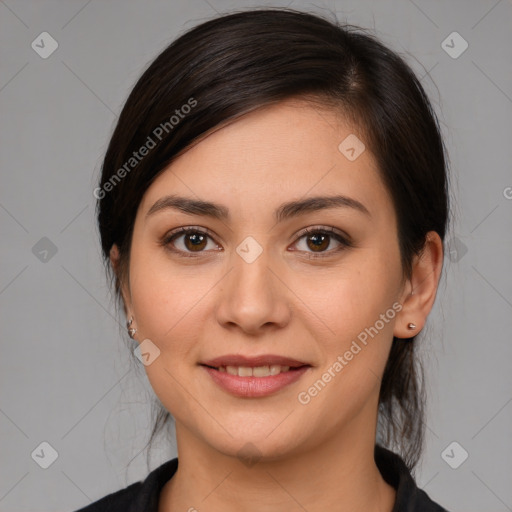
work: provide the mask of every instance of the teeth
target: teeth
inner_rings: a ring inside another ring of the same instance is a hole
[[[281,367],[278,365],[271,365],[269,371],[270,371],[270,375],[276,375],[280,373],[282,371],[288,371],[289,369],[289,367],[285,366],[286,367]]]
[[[263,377],[271,375],[269,366],[263,366],[259,367],[254,367],[252,370],[252,375],[256,377]]]
[[[280,373],[289,371],[290,367],[289,366],[273,365],[268,366],[253,367],[238,367],[232,366],[220,367],[217,369],[221,372],[226,372],[229,374],[242,377],[248,377],[252,376],[257,377],[262,377],[278,375]]]
[[[238,375],[244,377],[248,377],[252,376],[253,372],[252,368],[248,367],[239,367],[238,370]],[[235,370],[236,372],[236,367]]]

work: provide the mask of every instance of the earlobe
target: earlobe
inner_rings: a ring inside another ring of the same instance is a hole
[[[411,277],[407,282],[402,299],[402,309],[397,317],[394,330],[394,336],[398,338],[410,338],[418,334],[423,328],[434,303],[441,274],[443,259],[443,243],[438,233],[431,231],[426,235],[426,240],[423,250],[414,259]]]
[[[135,339],[135,335],[137,331],[138,330],[134,327],[132,325],[134,319],[133,315],[132,315],[126,324],[127,328],[127,331],[131,339]]]

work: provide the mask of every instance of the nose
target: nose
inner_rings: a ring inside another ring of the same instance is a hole
[[[278,268],[272,268],[272,262],[266,249],[253,261],[245,259],[235,252],[232,259],[232,269],[226,276],[220,288],[216,313],[218,322],[224,327],[232,330],[238,328],[247,334],[256,335],[275,329],[283,328],[290,321],[290,308],[289,304],[293,295],[280,276]]]

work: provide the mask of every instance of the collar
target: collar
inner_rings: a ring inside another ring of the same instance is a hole
[[[387,483],[396,489],[396,501],[392,512],[448,512],[431,500],[425,492],[417,487],[409,470],[400,456],[381,446],[376,444],[374,454],[376,464],[384,479]],[[158,512],[158,505],[160,493],[164,485],[176,473],[178,466],[178,457],[166,462],[151,472],[144,481],[135,484],[137,488],[127,512]]]

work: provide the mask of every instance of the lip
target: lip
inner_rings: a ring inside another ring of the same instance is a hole
[[[201,362],[200,364],[216,368],[223,366],[237,366],[254,367],[270,365],[276,365],[287,366],[297,368],[303,366],[310,366],[308,363],[283,356],[268,354],[261,355],[253,357],[249,357],[237,354],[231,354],[222,356],[206,361]]]
[[[237,397],[254,398],[269,396],[277,392],[300,379],[312,366],[307,363],[289,357],[270,354],[266,354],[252,357],[245,356],[238,354],[229,354],[205,361],[200,364],[218,386],[225,391]],[[233,366],[254,367],[271,365],[290,366],[290,371],[264,377],[242,377],[219,371],[219,367]]]
[[[208,366],[200,365],[210,376],[215,383],[221,388],[234,396],[246,398],[255,398],[268,396],[277,392],[300,379],[312,366],[306,365],[273,376],[261,377],[242,377],[229,374]]]

